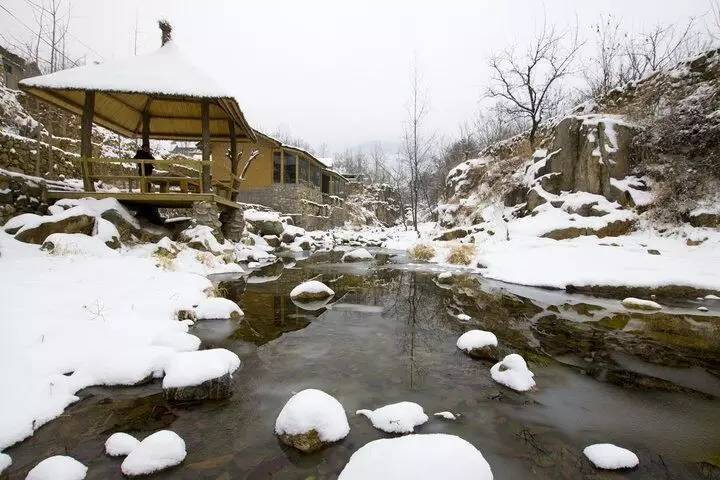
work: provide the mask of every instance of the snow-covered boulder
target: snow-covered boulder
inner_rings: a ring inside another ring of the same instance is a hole
[[[111,248],[100,238],[79,233],[53,233],[46,238],[42,244],[41,249],[55,255],[79,255],[93,257],[101,257],[115,255],[118,253]]]
[[[370,419],[374,427],[388,433],[409,433],[413,432],[414,428],[427,422],[428,418],[421,406],[412,402],[403,401],[398,403],[387,405],[374,410],[361,409],[356,411],[356,414],[365,416]]]
[[[634,468],[639,464],[639,460],[636,454],[629,450],[619,447],[615,445],[606,443],[607,444],[596,444],[586,447],[583,452],[584,454],[597,468],[609,470]]]
[[[439,274],[437,278],[437,282],[444,285],[452,283],[453,277],[453,276],[452,272],[447,271]]]
[[[124,475],[131,476],[147,475],[156,472],[178,465],[186,458],[186,448],[184,440],[177,434],[168,430],[162,430],[152,434],[141,441],[127,456],[121,464],[121,470]]]
[[[493,476],[490,466],[479,451],[470,443],[457,436],[442,434],[413,434],[396,438],[376,440],[368,443],[353,454],[339,476],[339,480],[365,480],[372,479],[395,480],[419,480],[424,479],[465,480],[471,478],[475,480],[492,480]]]
[[[484,359],[496,361],[498,357],[498,353],[497,346],[498,344],[496,336],[491,332],[480,330],[472,330],[465,333],[459,337],[456,344],[458,348],[474,358]]]
[[[358,249],[351,250],[345,253],[342,257],[342,262],[360,262],[372,260],[374,259],[373,255],[369,251],[364,248],[356,248]]]
[[[167,329],[158,334],[153,341],[153,345],[169,347],[178,352],[186,352],[198,350],[201,344],[201,340],[196,336],[181,330],[173,329]]]
[[[322,391],[315,389],[306,389],[294,395],[287,402],[276,419],[275,432],[283,443],[307,453],[319,450],[327,444],[341,440],[347,436],[350,429],[344,408],[335,398]]]
[[[456,318],[459,320],[463,322],[468,322],[473,319],[468,315],[463,313],[459,313]]]
[[[118,432],[111,435],[105,442],[105,449],[107,455],[114,456],[126,456],[140,444],[140,441],[131,435],[123,432]]]
[[[293,300],[302,301],[300,302],[323,300],[333,296],[335,292],[322,282],[315,280],[311,280],[302,283],[293,288],[294,289],[290,292],[290,296]]]
[[[191,352],[182,352],[172,356],[165,367],[165,376],[163,380],[163,387],[166,400],[177,401],[215,400],[229,398],[232,394],[232,373],[240,367],[240,358],[234,353],[224,349],[211,349]]]
[[[213,297],[202,300],[195,308],[195,315],[197,320],[212,319],[240,319],[244,314],[237,304],[231,300],[218,297]]]
[[[440,411],[442,412],[437,412],[433,414],[434,416],[448,420],[453,420],[453,421],[457,419],[456,415],[449,411]]]
[[[179,240],[187,244],[188,246],[197,250],[206,251],[217,254],[222,253],[224,249],[222,244],[217,239],[214,235],[211,227],[204,225],[198,225],[182,231],[179,235]]]
[[[280,216],[278,212],[265,212],[252,209],[244,210],[244,220],[252,232],[260,236],[267,235],[281,236],[283,234],[284,226],[280,219]]]
[[[48,458],[42,461],[27,473],[26,480],[83,480],[86,476],[88,470],[86,466],[73,458],[68,456],[57,455]]]
[[[662,309],[662,305],[650,300],[639,299],[637,298],[629,297],[622,300],[622,305],[626,308],[630,309],[649,310],[658,310]]]
[[[706,307],[704,306],[701,306],[697,307],[697,310],[703,312],[707,312],[710,310]]]
[[[12,460],[10,456],[6,454],[2,453],[0,453],[0,473],[1,473],[12,464]]]
[[[491,376],[493,380],[514,390],[522,392],[530,390],[535,386],[534,375],[528,368],[526,362],[520,355],[514,353],[507,356],[500,362],[494,365],[491,369]]]
[[[299,227],[292,225],[284,225],[284,229],[281,238],[283,243],[288,244],[292,244],[296,238],[306,236],[306,231]]]

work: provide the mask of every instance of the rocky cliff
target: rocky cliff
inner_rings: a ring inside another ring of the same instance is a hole
[[[525,133],[486,148],[480,158],[465,161],[449,173],[446,181],[452,194],[447,203],[438,207],[441,225],[448,228],[503,222],[507,234],[527,234],[560,239],[588,235],[606,236],[626,233],[641,223],[663,228],[688,222],[695,226],[720,227],[720,139],[720,50],[714,50],[616,90],[600,101],[582,104],[566,115],[547,123],[541,131],[537,149],[530,148]]]

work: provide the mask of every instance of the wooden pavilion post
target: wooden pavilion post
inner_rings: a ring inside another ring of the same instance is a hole
[[[148,101],[146,106],[142,113],[142,143],[141,147],[144,152],[150,153],[150,115],[148,107],[149,103]],[[140,174],[139,185],[141,193],[147,193],[149,189],[145,173],[145,160],[140,159]]]
[[[237,190],[239,187],[239,181],[237,180],[239,161],[237,154],[237,136],[235,127],[235,123],[231,118],[228,122],[228,126],[230,139],[231,172],[233,177],[231,182],[232,188],[230,194],[230,199],[236,202],[238,194]]]
[[[84,190],[90,192],[95,192],[94,183],[92,180],[92,167],[89,161],[92,156],[92,129],[95,101],[95,91],[85,91],[85,96],[81,122],[81,169],[83,176],[83,182]]]
[[[202,179],[202,193],[212,193],[210,162],[210,142],[209,119],[209,102],[207,99],[203,99],[201,103],[201,113],[202,135]]]

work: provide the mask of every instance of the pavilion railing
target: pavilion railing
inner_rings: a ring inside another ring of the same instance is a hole
[[[100,182],[120,188],[126,188],[128,192],[149,193],[216,193],[229,199],[236,190],[240,181],[239,177],[233,176],[231,172],[222,170],[222,178],[212,178],[212,192],[203,192],[202,166],[210,166],[212,162],[190,159],[141,159],[92,157],[94,158],[78,158],[85,183],[94,189],[96,182]],[[150,175],[146,175],[146,165],[153,165],[155,171]],[[177,172],[184,169],[187,173]]]

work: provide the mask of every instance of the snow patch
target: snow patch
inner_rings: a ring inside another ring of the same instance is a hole
[[[144,439],[130,452],[121,465],[122,473],[129,476],[146,475],[180,464],[186,458],[186,448],[184,440],[174,432],[167,430],[162,430],[152,434]]]
[[[374,427],[388,433],[409,433],[413,432],[414,428],[427,422],[428,417],[421,406],[412,402],[403,401],[398,403],[387,405],[374,410],[367,410],[365,409],[356,411],[356,415],[363,415],[370,419]]]
[[[521,392],[527,391],[531,389],[535,386],[534,375],[528,368],[524,359],[519,355],[514,353],[506,356],[501,362],[499,362],[491,368],[491,376],[493,380],[514,390]]]
[[[206,381],[218,378],[232,373],[239,368],[241,362],[238,356],[229,350],[221,349],[210,349],[198,351],[177,353],[170,358],[165,368],[165,376],[163,380],[163,389],[175,388],[199,385]]]
[[[141,443],[133,436],[123,432],[113,433],[106,441],[105,446],[106,455],[115,456],[126,456]]]
[[[87,471],[87,467],[73,458],[68,456],[57,455],[48,458],[42,461],[32,469],[26,476],[26,480],[82,480],[86,477]]]
[[[612,470],[618,469],[633,468],[639,464],[639,460],[636,454],[629,450],[619,447],[615,445],[606,443],[607,444],[596,444],[586,447],[583,452],[588,459],[598,468]]]

